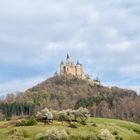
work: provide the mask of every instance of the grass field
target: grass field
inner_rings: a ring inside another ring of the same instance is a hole
[[[118,135],[119,136],[123,138],[123,140],[140,140],[140,125],[135,123],[119,120],[111,119],[95,118],[91,118],[87,121],[87,125],[83,125],[76,123],[74,124],[79,128],[71,128],[67,126],[70,126],[66,123],[58,122],[54,121],[53,123],[49,125],[45,125],[42,123],[38,123],[38,125],[33,126],[29,126],[17,127],[13,126],[13,122],[12,121],[6,122],[0,122],[0,140],[14,140],[14,138],[9,138],[12,132],[16,130],[16,133],[20,134],[21,132],[24,134],[25,140],[34,140],[35,137],[40,134],[45,133],[45,131],[53,127],[55,127],[59,129],[65,129],[68,133],[70,137],[70,140],[82,140],[88,136],[91,135],[98,135],[101,129],[107,128],[112,133],[115,131],[117,131]],[[92,125],[96,123],[96,127]]]

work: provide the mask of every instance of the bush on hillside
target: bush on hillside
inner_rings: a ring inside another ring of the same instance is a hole
[[[75,115],[76,110],[68,109],[64,111],[66,112],[66,116],[66,118],[65,116],[67,123],[68,121],[70,125],[72,121],[73,123],[73,121],[76,122],[77,121]]]
[[[89,116],[89,112],[88,109],[81,107],[77,110],[76,110],[75,114],[76,120],[80,122],[81,124],[85,125],[86,123],[86,121],[90,115]]]
[[[79,109],[75,110],[69,109],[61,111],[52,111],[52,113],[54,117],[55,120],[62,121],[62,122],[65,121],[69,122],[71,125],[71,122],[80,122],[82,124],[86,124],[86,121],[89,116],[90,116],[89,113],[88,109],[81,107]]]
[[[28,119],[18,120],[16,124],[16,126],[32,126],[37,124],[37,122],[35,118],[30,118]]]
[[[63,121],[61,122],[66,121],[67,121],[67,111],[65,110],[61,111],[52,111],[53,115],[55,120],[59,121]]]
[[[53,114],[46,108],[42,110],[40,111],[42,112],[38,112],[37,115],[36,115],[39,120],[45,123],[48,123],[52,121],[53,119]]]
[[[51,128],[50,130],[47,130],[45,135],[44,140],[68,140],[69,139],[68,136],[67,132],[64,130],[59,130],[55,128]]]
[[[98,134],[98,139],[101,140],[115,140],[114,136],[112,135],[108,129],[102,129],[99,135]]]

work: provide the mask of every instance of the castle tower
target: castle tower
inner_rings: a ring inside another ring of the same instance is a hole
[[[60,66],[60,74],[62,77],[65,73],[65,66],[63,61],[62,59]]]
[[[79,63],[79,61],[77,61],[76,68],[76,73],[77,77],[82,78],[84,78],[84,73],[82,64]]]
[[[70,58],[68,53],[67,56],[67,60],[71,59]]]

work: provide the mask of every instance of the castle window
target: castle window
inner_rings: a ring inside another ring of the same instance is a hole
[[[66,73],[66,67],[64,65],[64,73]]]

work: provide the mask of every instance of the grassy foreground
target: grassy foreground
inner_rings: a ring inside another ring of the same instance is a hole
[[[43,133],[47,132],[45,131],[53,127],[60,129],[65,129],[68,133],[70,137],[70,140],[85,140],[83,139],[88,137],[86,136],[93,135],[97,136],[99,134],[100,130],[106,128],[112,133],[116,131],[117,131],[118,135],[119,136],[123,138],[123,140],[140,140],[140,125],[135,123],[119,120],[111,119],[95,118],[91,118],[87,121],[87,125],[83,125],[75,123],[75,126],[76,124],[77,128],[71,128],[67,126],[70,126],[66,123],[59,122],[55,121],[51,124],[49,125],[45,125],[42,123],[38,123],[38,125],[32,126],[27,126],[17,127],[13,126],[14,122],[13,121],[5,122],[0,122],[0,140],[10,140],[9,137],[11,132],[16,129],[16,131],[20,133],[21,132],[24,134],[25,140],[34,140],[34,138],[38,135],[42,133]],[[11,140],[15,140],[13,139],[11,138]],[[92,125],[95,124],[96,122],[96,125]]]

